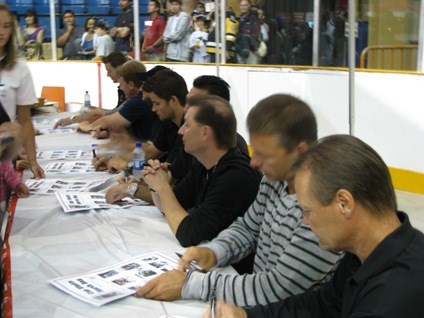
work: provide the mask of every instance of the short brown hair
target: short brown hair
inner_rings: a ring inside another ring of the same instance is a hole
[[[128,59],[123,53],[116,51],[114,52],[112,52],[108,55],[104,57],[103,57],[102,61],[104,64],[109,63],[115,68],[116,68],[121,65],[122,65],[129,60]]]
[[[343,189],[349,191],[355,199],[367,209],[376,214],[380,214],[388,210],[393,211],[397,210],[396,198],[392,182],[388,168],[377,152],[364,142],[355,137],[347,135],[333,135],[321,139],[298,158],[293,167],[293,171],[306,170],[310,172],[309,189],[317,201],[324,205],[329,205],[332,201],[337,191]]]
[[[139,88],[141,87],[143,82],[137,75],[137,73],[144,73],[146,72],[146,68],[144,64],[139,61],[135,60],[131,60],[126,62],[122,65],[118,67],[116,73],[118,77],[123,77],[125,82],[127,83],[132,82]]]
[[[216,143],[219,149],[229,149],[235,147],[236,143],[236,135],[237,121],[233,110],[230,104],[224,99],[215,95],[198,95],[187,98],[187,107],[198,107],[198,110],[193,119],[198,123],[209,126],[211,127],[214,133]]]
[[[317,125],[315,117],[309,106],[301,100],[290,95],[282,94],[274,94],[258,102],[250,111],[247,118],[247,127],[250,134],[273,135],[277,135],[280,145],[284,147],[288,151],[292,151],[300,142],[305,141],[309,144],[317,140]]]
[[[184,106],[186,102],[186,96],[188,92],[187,86],[185,81],[183,77],[179,74],[172,70],[166,68],[161,70],[156,73],[151,77],[146,79],[142,87],[143,91],[147,93],[153,92],[155,94],[160,98],[165,100],[168,102],[172,96],[176,97],[181,105]]]

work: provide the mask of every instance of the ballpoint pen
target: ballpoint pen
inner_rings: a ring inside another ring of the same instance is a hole
[[[96,144],[92,144],[92,148],[93,158],[97,158],[96,151],[96,149],[98,145]]]
[[[211,292],[209,302],[210,300],[210,314],[211,318],[215,318],[216,300],[216,295],[215,288],[213,288]]]
[[[197,265],[196,261],[190,261],[188,262],[191,268],[191,270],[196,271],[203,273],[207,273],[207,271],[202,268],[198,265]],[[180,253],[176,252],[176,255],[180,258],[182,259],[183,257],[184,256]]]

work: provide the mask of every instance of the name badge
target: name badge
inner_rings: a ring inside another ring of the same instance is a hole
[[[145,21],[144,25],[145,23],[145,27],[149,27],[153,25],[153,21]]]

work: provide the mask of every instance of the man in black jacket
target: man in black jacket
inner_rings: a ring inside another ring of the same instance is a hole
[[[195,157],[196,161],[188,173],[174,188],[170,187],[167,165],[155,160],[149,160],[149,167],[145,168],[143,172],[144,180],[153,192],[153,199],[157,207],[164,213],[170,227],[182,246],[196,245],[205,240],[211,240],[221,231],[229,226],[238,216],[242,216],[255,198],[262,174],[249,165],[249,158],[242,154],[236,147],[236,119],[233,111],[228,102],[218,96],[210,95],[193,96],[187,100],[185,120],[179,131],[184,144],[184,150]]]

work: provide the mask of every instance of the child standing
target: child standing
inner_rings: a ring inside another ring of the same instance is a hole
[[[198,15],[195,21],[195,31],[192,32],[189,41],[190,48],[193,52],[192,57],[192,62],[202,63],[206,63],[210,62],[210,55],[206,52],[206,48],[205,44],[207,40],[208,36],[207,29],[205,25],[206,19],[205,15]]]
[[[8,197],[11,191],[15,192],[19,197],[29,197],[29,190],[26,185],[22,181],[20,175],[16,172],[11,162],[0,162],[0,212],[1,214],[0,219],[3,220],[4,214],[6,210]]]

